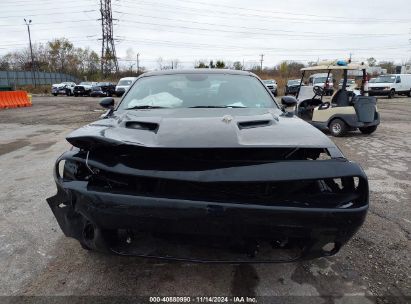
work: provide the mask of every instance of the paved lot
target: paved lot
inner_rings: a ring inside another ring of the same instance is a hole
[[[369,136],[353,133],[343,138],[333,138],[348,158],[360,163],[369,176],[371,191],[371,208],[364,226],[355,237],[337,256],[300,263],[264,265],[204,265],[184,263],[172,263],[113,256],[84,251],[76,241],[64,237],[44,199],[56,192],[52,176],[52,166],[57,156],[69,147],[64,138],[71,130],[96,119],[101,114],[97,99],[68,97],[33,97],[33,107],[0,111],[0,295],[141,295],[145,296],[162,295],[199,295],[206,296],[229,295],[268,296],[272,295],[317,296],[315,303],[372,303],[376,298],[369,297],[357,298],[352,296],[393,296],[386,301],[404,303],[406,296],[411,296],[411,206],[411,98],[379,99],[379,107],[382,117],[382,124],[375,134]]]

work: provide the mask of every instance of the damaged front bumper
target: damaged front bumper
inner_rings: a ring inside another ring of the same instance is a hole
[[[344,159],[287,161],[243,165],[234,167],[179,171],[163,171],[137,168],[128,163],[107,163],[101,158],[93,158],[86,152],[75,149],[64,154],[56,161],[55,176],[58,192],[47,200],[64,234],[78,240],[85,248],[125,255],[161,258],[199,262],[228,262],[232,263],[251,262],[285,262],[331,255],[335,254],[355,233],[363,223],[368,207],[368,182],[363,170],[357,165]],[[64,161],[64,174],[59,168]]]

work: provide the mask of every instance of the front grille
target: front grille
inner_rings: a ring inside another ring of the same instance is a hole
[[[196,182],[124,175],[100,171],[98,176],[94,176],[89,183],[89,190],[141,196],[200,201],[223,203],[250,204],[257,205],[280,206],[308,208],[351,208],[367,203],[361,188],[365,186],[364,181],[356,177],[351,177],[328,179],[303,180],[272,182]]]
[[[372,87],[371,90],[380,91],[384,90],[386,88],[382,87]]]
[[[74,89],[76,91],[83,91],[86,89],[82,86],[75,86]]]

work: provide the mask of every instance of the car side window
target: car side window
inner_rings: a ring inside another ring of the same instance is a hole
[[[401,77],[399,76],[397,76],[396,83],[401,83]]]

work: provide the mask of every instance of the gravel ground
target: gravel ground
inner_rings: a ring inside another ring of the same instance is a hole
[[[56,192],[52,176],[52,168],[56,157],[69,147],[64,138],[71,130],[94,120],[102,113],[98,105],[98,99],[67,97],[34,97],[32,108],[0,110],[0,295],[75,295],[186,296],[283,296],[282,304],[291,299],[302,299],[306,302],[319,303],[406,303],[411,295],[411,243],[411,173],[411,98],[379,99],[378,105],[383,119],[380,127],[372,136],[365,136],[356,131],[343,138],[332,138],[348,158],[359,163],[365,170],[369,178],[371,194],[371,206],[365,224],[357,234],[336,256],[298,263],[262,265],[210,265],[168,262],[113,256],[84,251],[77,242],[63,236],[45,200]]]

